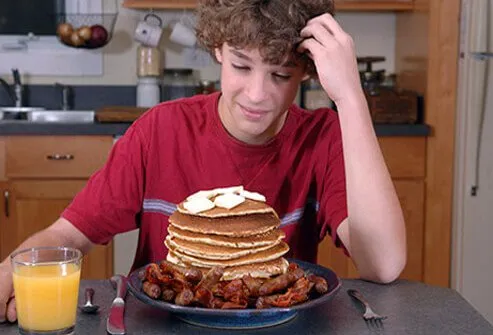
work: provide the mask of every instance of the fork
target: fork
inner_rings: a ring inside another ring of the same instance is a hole
[[[382,321],[387,318],[387,316],[383,316],[376,313],[372,310],[369,304],[362,294],[357,290],[353,289],[348,289],[347,292],[350,296],[354,298],[364,305],[365,309],[365,311],[363,315],[363,319],[364,319],[368,326],[373,326],[378,328],[382,328],[384,326],[383,325]]]

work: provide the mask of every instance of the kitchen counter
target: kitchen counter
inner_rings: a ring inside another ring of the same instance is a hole
[[[360,280],[342,280],[343,284],[332,300],[313,309],[302,311],[292,320],[280,325],[256,330],[240,330],[237,334],[392,334],[493,334],[493,326],[485,319],[465,300],[455,290],[431,286],[421,283],[401,280],[388,285],[380,285]],[[129,293],[126,299],[125,322],[128,334],[232,334],[231,330],[222,330],[197,327],[184,322],[165,311],[154,308],[141,302]],[[87,287],[92,287],[95,291],[94,302],[102,307],[97,314],[83,314],[78,311],[75,333],[79,335],[88,334],[106,334],[106,319],[111,302],[115,296],[115,292],[108,280],[82,280],[79,295],[79,304],[83,302],[83,290]],[[349,288],[357,288],[368,299],[377,312],[387,316],[381,329],[367,327],[363,319],[360,306],[351,299],[346,292]],[[0,333],[4,335],[18,334],[17,324],[0,324]]]
[[[69,124],[59,123],[36,123],[24,121],[0,121],[0,136],[5,135],[108,135],[110,136],[123,135],[131,123],[76,123]]]
[[[110,135],[114,136],[123,135],[126,130],[132,123],[89,123],[85,124],[35,123],[24,121],[0,121],[0,136],[5,135]],[[375,125],[377,136],[428,136],[430,133],[430,127],[422,124],[410,125],[380,125]]]

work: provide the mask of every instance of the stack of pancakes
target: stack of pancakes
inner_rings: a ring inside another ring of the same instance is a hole
[[[289,246],[281,240],[286,236],[280,229],[280,220],[274,210],[264,202],[245,198],[244,201],[232,208],[215,207],[211,209],[193,213],[186,209],[184,203],[180,203],[177,210],[170,217],[168,230],[169,234],[165,240],[165,244],[169,250],[167,260],[175,264],[198,267],[205,272],[216,265],[224,268],[224,273],[221,280],[229,280],[240,278],[246,274],[259,278],[266,278],[286,272],[289,264],[282,256],[288,252]],[[214,196],[210,199],[214,201]]]

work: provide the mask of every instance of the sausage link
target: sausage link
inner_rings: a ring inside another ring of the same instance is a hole
[[[186,267],[175,264],[165,260],[160,261],[160,267],[163,273],[167,273],[174,274],[178,273],[185,277],[188,280],[192,282],[197,283],[202,279],[202,273],[199,269],[192,266],[190,267]]]
[[[160,297],[161,293],[161,288],[157,284],[149,282],[150,281],[144,281],[142,284],[142,288],[145,293],[150,297],[154,299],[158,299]]]

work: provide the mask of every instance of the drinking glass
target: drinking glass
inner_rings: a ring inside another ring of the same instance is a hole
[[[64,247],[36,247],[15,252],[11,256],[11,262],[13,270],[13,280],[19,330],[21,334],[32,335],[63,335],[73,333],[75,325],[80,278],[82,255],[81,251],[77,249]]]

